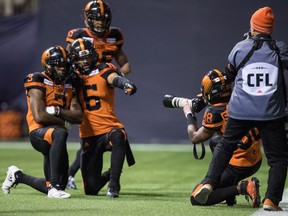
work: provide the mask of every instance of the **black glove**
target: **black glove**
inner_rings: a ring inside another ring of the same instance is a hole
[[[123,87],[125,94],[132,96],[130,95],[132,95],[136,93],[137,89],[136,84],[135,86],[132,82],[128,82],[124,84],[124,89]]]

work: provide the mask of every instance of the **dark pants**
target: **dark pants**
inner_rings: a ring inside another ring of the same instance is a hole
[[[58,127],[45,127],[32,131],[30,134],[30,141],[34,149],[42,153],[44,158],[44,172],[46,181],[58,189],[64,190],[66,186],[68,179],[68,164],[69,166],[67,147],[66,142],[68,134],[66,130],[62,128]],[[52,133],[48,137],[47,133]]]
[[[121,129],[112,129],[110,132],[105,134],[86,138],[81,139],[82,152],[81,153],[80,165],[84,187],[84,191],[86,195],[97,195],[101,189],[109,180],[109,187],[115,187],[120,191],[120,177],[122,170],[125,157],[126,148],[126,143],[125,132]],[[111,151],[111,156],[109,174],[102,175],[103,163],[103,154],[107,151]]]
[[[262,159],[253,166],[249,167],[240,167],[234,166],[229,164],[221,176],[221,180],[220,182],[214,189],[209,196],[207,201],[204,205],[199,203],[191,196],[190,200],[192,205],[201,205],[206,206],[218,204],[225,200],[228,205],[234,205],[235,195],[239,195],[239,191],[237,189],[236,185],[242,180],[255,174],[259,169],[261,165],[262,161]],[[198,185],[196,185],[195,189]]]
[[[267,161],[270,167],[268,175],[268,184],[265,198],[269,198],[273,203],[278,204],[282,199],[286,179],[287,171],[288,148],[286,135],[285,132],[285,119],[283,118],[275,120],[265,121],[259,121],[237,120],[229,117],[227,123],[224,135],[215,149],[211,163],[207,174],[203,182],[211,184],[214,187],[219,184],[223,172],[227,166],[232,156],[233,151],[237,149],[237,144],[242,137],[253,127],[257,127],[259,131]]]

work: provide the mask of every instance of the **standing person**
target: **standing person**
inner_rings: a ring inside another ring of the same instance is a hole
[[[252,16],[250,22],[250,37],[238,43],[232,50],[228,58],[229,63],[226,72],[227,79],[231,82],[235,80],[235,84],[228,108],[229,115],[224,135],[215,149],[209,169],[201,187],[198,187],[194,194],[194,199],[200,203],[205,203],[212,191],[219,182],[222,174],[237,147],[237,143],[251,128],[255,127],[259,130],[268,164],[270,167],[268,175],[268,183],[263,205],[263,210],[274,211],[281,211],[279,204],[282,198],[287,172],[287,167],[288,149],[284,123],[285,119],[286,93],[286,88],[284,80],[284,69],[288,69],[288,47],[282,42],[272,40],[271,35],[273,31],[274,21],[274,13],[270,7],[264,7],[257,10]]]
[[[124,41],[123,35],[121,29],[117,27],[110,27],[112,19],[112,15],[110,7],[106,1],[100,0],[94,0],[88,2],[83,10],[84,14],[85,22],[86,27],[73,29],[69,31],[66,40],[68,43],[66,50],[70,51],[71,43],[76,39],[80,38],[88,40],[93,43],[96,48],[98,55],[98,62],[106,62],[110,63],[114,59],[120,67],[120,72],[125,76],[131,72],[131,67],[126,54],[125,53],[122,48]]]
[[[115,60],[120,67],[120,71],[123,76],[127,76],[131,71],[131,67],[126,54],[125,53],[122,48],[124,41],[121,29],[116,27],[110,27],[112,19],[112,15],[111,10],[107,2],[101,0],[89,1],[86,5],[83,11],[84,15],[86,28],[78,28],[70,30],[67,35],[66,40],[68,42],[66,50],[70,51],[71,43],[76,39],[80,38],[88,40],[93,43],[96,48],[96,51],[98,55],[98,62],[104,62],[111,63],[113,59]],[[76,157],[74,161],[69,168],[69,180],[67,186],[68,189],[75,189],[77,188],[74,177],[80,167],[80,158],[81,148],[76,152]]]
[[[55,46],[49,48],[43,52],[41,60],[42,65],[45,71],[32,73],[27,76],[24,81],[24,86],[26,90],[27,103],[28,107],[28,112],[26,117],[29,129],[29,137],[33,148],[43,154],[44,158],[44,170],[45,178],[36,178],[23,173],[20,169],[15,166],[9,166],[6,178],[2,185],[2,189],[5,194],[9,194],[12,186],[21,183],[28,185],[41,192],[46,194],[50,198],[69,198],[70,194],[64,191],[68,180],[68,156],[66,143],[70,124],[80,124],[82,121],[82,110],[77,97],[73,92],[72,85],[65,81],[67,76],[67,58],[65,49],[60,46]]]
[[[226,205],[233,206],[235,203],[235,196],[241,194],[249,197],[252,201],[252,207],[259,207],[260,203],[259,186],[259,180],[255,177],[243,181],[238,185],[240,181],[256,173],[260,167],[262,161],[261,146],[261,142],[258,130],[254,128],[242,138],[238,145],[238,149],[234,153],[227,167],[221,176],[221,181],[210,194],[208,200],[204,203],[198,203],[194,198],[194,191],[192,191],[191,199],[190,200],[192,205],[214,205],[226,201]],[[231,84],[225,82],[225,78],[220,70],[215,69],[208,72],[203,78],[201,88],[202,97],[208,105],[204,113],[202,123],[202,127],[198,129],[196,125],[197,120],[186,99],[183,108],[184,115],[187,119],[187,130],[191,143],[196,144],[210,140],[210,146],[212,153],[219,140],[219,139],[223,134],[225,129],[228,113],[227,107],[232,91]],[[195,188],[196,189],[201,184],[197,184]],[[216,133],[218,135],[213,137]]]
[[[103,63],[96,65],[98,55],[93,44],[89,40],[77,39],[71,44],[70,57],[71,61],[75,68],[75,72],[79,75],[80,79],[79,83],[80,101],[84,110],[84,114],[83,121],[79,128],[82,152],[81,155],[81,170],[84,189],[86,195],[97,195],[109,180],[107,195],[108,197],[115,198],[119,196],[120,186],[120,176],[122,171],[125,155],[126,155],[129,166],[135,163],[130,147],[124,127],[115,114],[114,109],[114,87],[120,88],[124,90],[126,94],[133,95],[136,91],[136,86],[126,78],[121,76],[116,67],[110,63]],[[103,154],[107,151],[111,151],[110,170],[101,174],[103,166]]]

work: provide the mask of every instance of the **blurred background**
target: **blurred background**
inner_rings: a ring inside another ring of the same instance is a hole
[[[287,14],[288,0],[207,0],[203,1],[193,0],[107,0],[112,10],[112,26],[120,27],[123,31],[125,42],[123,48],[127,55],[132,67],[132,73],[127,77],[138,86],[138,93],[132,96],[126,96],[122,90],[116,89],[116,112],[119,118],[125,126],[131,143],[189,143],[186,127],[186,121],[182,111],[178,109],[168,109],[163,106],[162,101],[165,94],[170,94],[182,97],[193,98],[199,93],[201,80],[204,74],[214,68],[224,69],[227,63],[227,57],[234,45],[243,38],[243,34],[249,30],[249,23],[252,13],[259,8],[265,6],[271,6],[275,13],[275,30],[273,34],[274,39],[283,40],[287,45],[288,41]],[[16,140],[27,139],[28,135],[25,117],[27,109],[23,80],[27,74],[42,70],[40,63],[41,54],[48,47],[59,44],[66,47],[66,34],[71,29],[84,26],[82,11],[89,0],[0,0],[0,140]],[[69,135],[69,140],[78,141],[78,129],[76,124]],[[201,123],[202,113],[200,113],[198,119],[199,127]]]

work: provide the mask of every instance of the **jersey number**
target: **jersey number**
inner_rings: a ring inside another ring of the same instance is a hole
[[[101,106],[100,98],[96,96],[88,96],[88,91],[97,91],[97,85],[95,84],[91,85],[85,85],[83,88],[84,99],[85,101],[87,110],[91,111],[94,110],[99,110]]]

